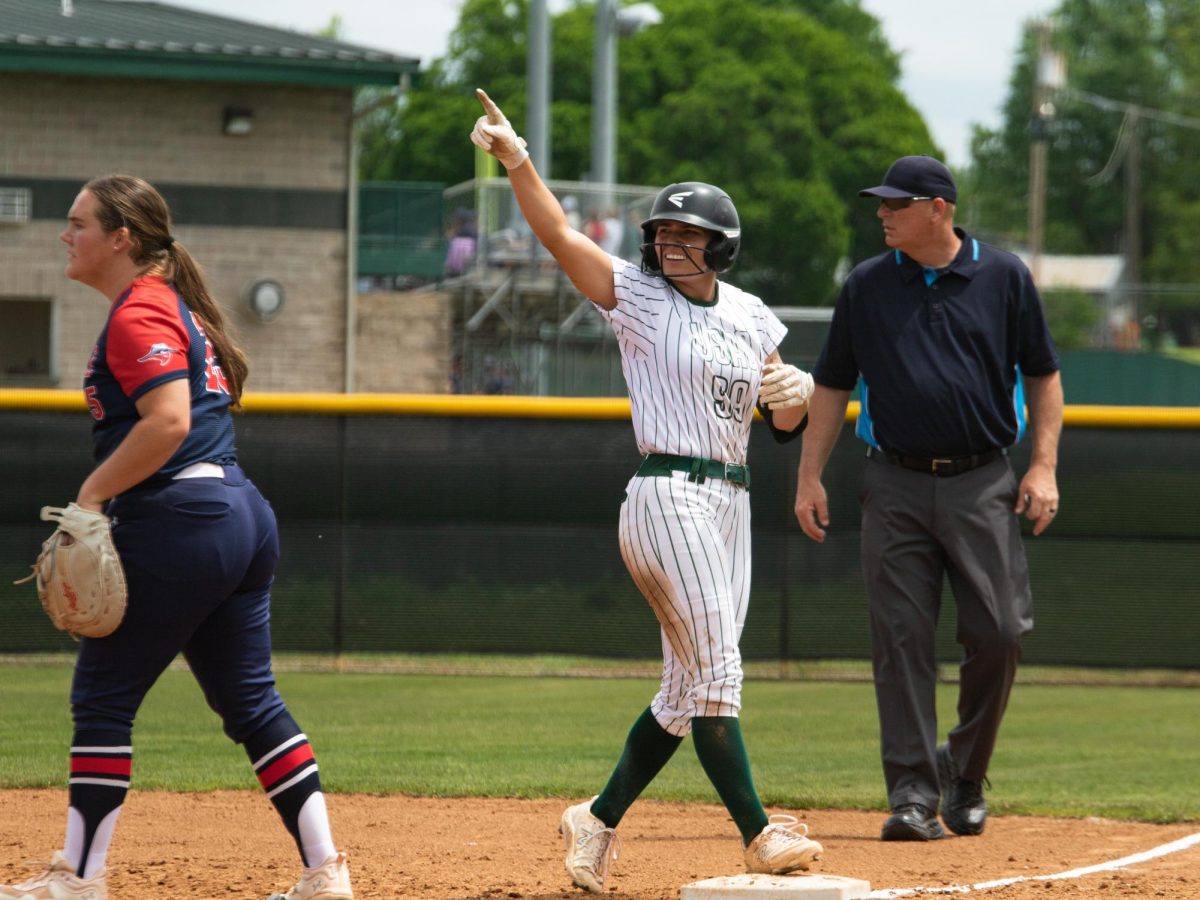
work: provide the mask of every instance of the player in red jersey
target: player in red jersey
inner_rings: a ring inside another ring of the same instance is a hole
[[[113,538],[128,580],[128,610],[120,626],[108,637],[81,639],[71,694],[74,731],[70,755],[69,802],[65,842],[45,870],[20,885],[0,887],[0,897],[106,900],[106,854],[131,780],[133,723],[144,696],[181,651],[230,739],[244,746],[259,780],[297,844],[304,868],[299,882],[278,900],[346,900],[353,897],[345,857],[334,845],[313,750],[274,687],[269,626],[270,589],[280,551],[274,511],[238,466],[230,408],[239,402],[247,370],[246,358],[228,333],[225,318],[188,251],[171,234],[169,208],[159,193],[141,178],[117,175],[90,180],[73,203],[61,239],[67,247],[67,276],[102,293],[112,306],[85,371],[84,390],[92,417],[95,468],[83,482],[75,503],[113,518]]]

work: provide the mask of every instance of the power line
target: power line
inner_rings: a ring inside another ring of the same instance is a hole
[[[1160,121],[1188,128],[1200,130],[1200,119],[1190,117],[1129,102],[1114,100],[1076,88],[1067,87],[1060,90],[1067,97],[1079,99],[1106,110],[1122,112]]]
[[[1122,120],[1116,141],[1107,162],[1101,171],[1086,178],[1085,182],[1092,187],[1104,184],[1110,181],[1124,159],[1137,126],[1130,127],[1132,121],[1136,123],[1135,115],[1131,112],[1126,111]]]

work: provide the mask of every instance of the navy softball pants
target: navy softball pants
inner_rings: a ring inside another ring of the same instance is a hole
[[[182,651],[211,708],[220,716],[226,735],[239,744],[286,710],[271,671],[270,590],[279,553],[277,526],[271,507],[239,467],[226,467],[224,477],[189,478],[127,492],[110,503],[108,512],[114,519],[113,535],[128,580],[129,602],[124,622],[109,637],[81,640],[71,695],[75,729],[130,733],[138,710],[147,692],[174,658]]]

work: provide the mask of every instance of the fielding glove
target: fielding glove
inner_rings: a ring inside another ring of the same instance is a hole
[[[75,636],[98,638],[111,634],[121,623],[127,606],[127,587],[123,568],[112,537],[111,522],[107,516],[69,503],[66,508],[42,507],[41,520],[58,522],[58,529],[45,541],[29,576],[13,583],[18,584],[35,578],[39,600],[54,626]]]

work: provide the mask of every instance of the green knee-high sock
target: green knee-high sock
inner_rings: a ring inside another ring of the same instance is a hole
[[[746,845],[768,825],[768,818],[756,792],[738,718],[734,717],[697,717],[692,720],[692,732],[695,749],[700,762],[738,828]]]
[[[591,812],[608,827],[615,828],[627,810],[669,760],[682,741],[681,737],[670,734],[658,724],[648,707],[633,725],[627,737],[622,755],[608,782],[591,807]]]

